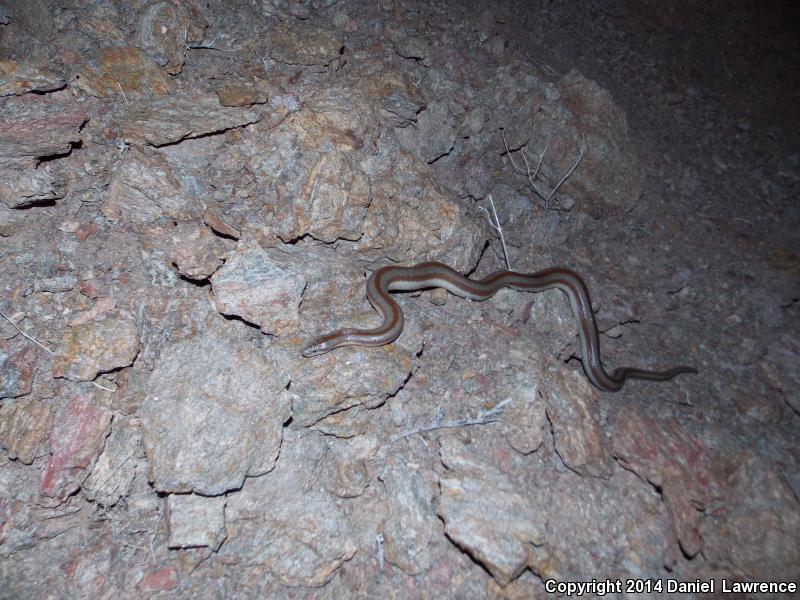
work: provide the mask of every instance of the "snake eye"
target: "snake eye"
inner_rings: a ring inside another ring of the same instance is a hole
[[[323,340],[315,340],[309,344],[301,350],[301,355],[307,358],[317,356],[325,353],[330,351],[327,342]]]

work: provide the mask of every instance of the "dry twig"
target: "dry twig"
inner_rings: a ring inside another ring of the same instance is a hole
[[[18,327],[14,321],[13,321],[0,310],[0,315],[12,325],[20,334],[40,347],[50,354],[54,354],[54,352],[48,348]]]
[[[491,207],[492,211],[491,215],[484,206],[478,207],[486,213],[488,224],[498,233],[502,246],[507,269],[511,270],[510,262],[504,235],[495,207],[491,194],[487,194],[487,198]]]
[[[448,428],[456,428],[474,425],[482,425],[497,422],[505,406],[511,402],[512,398],[507,398],[488,410],[480,412],[476,418],[465,418],[453,421],[432,424],[427,426],[416,427],[402,432],[390,438],[392,442],[408,437],[414,434]]]
[[[381,583],[383,579],[385,565],[384,546],[384,537],[382,533],[378,533],[375,539],[378,567],[378,572],[376,580],[379,583]]]
[[[585,137],[582,136],[581,141],[580,153],[576,161],[573,165],[565,174],[558,183],[552,190],[548,196],[545,201],[546,208],[549,208],[549,201],[560,187],[574,171],[583,158],[585,147]]]

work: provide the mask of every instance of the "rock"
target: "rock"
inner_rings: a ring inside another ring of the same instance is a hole
[[[0,162],[12,158],[36,158],[69,153],[73,144],[81,140],[80,128],[89,120],[85,107],[79,104],[65,91],[43,95],[27,94],[23,96],[0,98]]]
[[[263,104],[269,101],[270,96],[268,87],[250,85],[242,83],[235,83],[223,86],[217,93],[219,102],[222,106],[233,107],[247,107],[256,104]]]
[[[34,282],[33,292],[45,292],[54,293],[70,291],[78,285],[77,277],[73,274],[66,274],[61,276],[38,279]]]
[[[705,558],[731,564],[748,578],[758,581],[800,580],[800,543],[796,534],[800,529],[800,503],[780,473],[751,451],[744,451],[734,459],[728,457],[726,469],[729,474],[725,484],[725,500],[702,524],[701,533]]]
[[[437,518],[434,505],[438,490],[431,473],[420,467],[420,463],[410,460],[403,454],[392,455],[381,473],[380,478],[384,485],[389,500],[388,517],[382,529],[385,541],[385,560],[397,566],[409,575],[417,575],[429,569],[433,563],[431,551],[429,547],[435,535],[440,534],[441,526]]]
[[[595,392],[583,373],[562,369],[555,372],[552,378],[552,386],[547,388],[544,394],[547,407],[547,415],[552,427],[555,446],[559,456],[569,468],[584,476],[611,477],[613,460],[607,445],[605,437],[599,425]]]
[[[292,24],[291,29],[282,23],[272,30],[272,41],[273,45],[270,54],[270,59],[280,63],[324,67],[339,59],[341,50],[344,45],[341,32],[322,27],[310,21],[306,22],[302,21]]]
[[[701,549],[701,540],[699,530],[702,515],[700,511],[721,496],[720,482],[712,469],[708,449],[694,436],[673,419],[661,420],[645,416],[631,406],[616,415],[612,425],[611,441],[613,453],[623,467],[632,471],[661,489],[662,498],[672,521],[676,536],[686,555],[695,556]]]
[[[109,313],[104,319],[83,324],[67,330],[64,334],[55,354],[52,370],[54,377],[61,377],[75,381],[91,381],[99,374],[131,365],[139,352],[139,334],[137,326],[132,317],[122,313]]]
[[[505,377],[498,394],[498,398],[508,398],[512,400],[504,410],[504,416],[500,425],[509,444],[514,450],[524,455],[535,452],[549,435],[549,425],[542,395],[542,387],[539,382],[540,375],[531,372],[530,366],[542,364],[549,360],[535,347],[530,347],[524,340],[509,340],[509,350],[508,367],[502,370],[509,375]]]
[[[77,72],[70,86],[91,96],[102,98],[117,98],[123,101],[144,99],[152,95],[163,96],[174,92],[175,86],[168,74],[157,65],[143,50],[127,45],[121,44],[92,50],[77,66]]]
[[[800,414],[800,339],[787,333],[783,333],[769,346],[767,356],[759,364],[759,377],[769,388],[780,393],[785,401],[795,413]]]
[[[228,220],[216,210],[208,208],[203,213],[203,222],[214,230],[217,234],[236,240],[240,239],[241,235],[241,231],[235,226],[228,222]]]
[[[196,281],[205,281],[224,263],[223,258],[228,248],[224,240],[214,234],[207,228],[194,224],[188,225],[184,224],[175,228],[171,235],[173,246],[169,254],[170,259],[177,269],[183,276]]]
[[[35,169],[30,165],[21,170],[13,170],[6,168],[0,169],[2,176],[2,183],[0,183],[0,201],[11,208],[25,208],[40,203],[53,201],[64,197],[66,189],[63,179],[51,173],[47,168]]]
[[[38,349],[33,343],[19,335],[14,339],[7,341],[0,340],[0,399],[7,398],[15,398],[27,395],[31,392],[33,379],[38,357]]]
[[[292,586],[317,587],[325,585],[337,572],[343,564],[354,556],[357,549],[350,535],[354,528],[348,520],[341,504],[326,493],[315,489],[313,482],[308,480],[308,465],[324,459],[325,448],[320,445],[322,436],[310,435],[289,429],[277,468],[265,476],[248,480],[240,493],[229,496],[226,511],[227,542],[218,550],[222,559],[245,564],[263,577],[273,575],[284,585]]]
[[[168,73],[174,75],[181,72],[187,53],[187,45],[200,42],[208,25],[200,14],[199,9],[191,4],[179,4],[164,1],[149,3],[144,9],[137,28],[139,47],[146,50],[160,66],[164,67]]]
[[[539,520],[548,524],[546,544],[530,548],[529,567],[543,580],[553,579],[565,581],[578,579],[600,562],[606,565],[605,577],[645,577],[675,563],[679,551],[675,542],[671,520],[659,496],[653,493],[652,487],[631,472],[617,468],[610,479],[580,476],[569,469],[557,474],[547,467],[539,468],[529,464],[523,473],[519,473],[521,490],[525,491],[530,508],[539,514]]]
[[[214,294],[214,303],[220,313],[240,317],[246,321],[258,325],[265,332],[273,335],[284,336],[295,331],[298,325],[299,316],[298,309],[307,283],[300,269],[300,259],[297,255],[277,249],[264,250],[250,249],[234,252],[222,268],[211,278]]]
[[[398,35],[394,40],[394,49],[397,54],[404,58],[424,61],[427,55],[427,43],[418,37],[407,35]]]
[[[178,569],[172,565],[168,565],[146,573],[136,587],[141,593],[150,594],[175,589],[179,584]]]
[[[97,404],[90,395],[78,395],[70,398],[56,416],[49,438],[50,453],[40,478],[40,490],[43,495],[58,498],[65,498],[79,489],[84,472],[98,453],[108,432],[112,417],[111,411]]]
[[[226,537],[224,511],[227,498],[223,496],[210,498],[191,494],[171,494],[167,500],[169,519],[169,539],[168,544],[170,548],[209,547],[216,552]]]
[[[18,460],[24,464],[31,465],[37,456],[40,445],[51,425],[51,407],[39,400],[29,399],[23,399],[12,402],[7,402],[0,406],[0,446],[6,450],[9,458]]]
[[[203,209],[200,201],[188,190],[170,162],[162,153],[151,149],[130,148],[114,170],[108,192],[100,209],[107,219],[115,223],[122,221],[130,222],[134,228],[140,230],[165,218],[179,221],[199,219]]]
[[[291,241],[307,234],[326,242],[332,242],[338,239],[356,240],[361,237],[364,216],[370,201],[370,188],[368,179],[344,154],[324,151],[311,154],[304,158],[303,163],[285,170],[277,182],[278,201],[276,207],[278,214],[294,215],[294,220],[288,219],[282,220],[288,227],[281,227],[277,234],[285,241]]]
[[[275,232],[281,239],[288,242],[307,235],[329,243],[339,239],[358,240],[363,232],[363,221],[371,199],[370,181],[359,165],[354,150],[361,146],[361,139],[341,121],[334,126],[322,102],[318,100],[317,113],[303,113],[278,128],[279,134],[269,137],[268,160],[260,158],[256,169],[263,172],[273,182],[274,196],[267,204],[267,208],[275,217]]]
[[[323,483],[326,490],[337,497],[344,498],[355,498],[363,494],[372,481],[371,464],[379,448],[379,442],[375,437],[366,435],[360,435],[347,439],[331,439],[325,464],[321,466]]]
[[[572,196],[586,199],[592,212],[599,213],[608,208],[624,209],[632,205],[643,191],[644,172],[630,134],[625,114],[615,103],[610,93],[574,70],[557,82],[561,97],[556,109],[549,113],[539,112],[536,122],[537,138],[552,139],[542,170],[551,185],[555,185],[578,159],[583,143],[583,155],[578,166],[559,190]],[[574,128],[574,133],[568,133],[564,126],[565,118]]]
[[[130,495],[137,472],[137,465],[141,451],[141,431],[138,424],[126,419],[116,418],[109,436],[106,440],[103,451],[96,461],[91,473],[83,483],[82,488],[83,494],[91,500],[105,507],[113,506]]]
[[[283,425],[290,415],[290,406],[284,391],[290,379],[277,362],[249,345],[221,337],[212,330],[165,348],[144,388],[145,400],[139,411],[151,478],[157,490],[172,493],[194,492],[205,495],[218,495],[241,486],[246,476],[256,476],[272,470],[280,448]]]
[[[18,211],[12,210],[0,202],[0,237],[9,237],[17,234],[23,229],[24,221],[24,214],[22,214]],[[1,190],[8,189],[0,185],[0,194],[4,193]]]
[[[138,103],[130,107],[125,114],[122,132],[126,138],[157,146],[178,142],[182,140],[220,132],[258,122],[261,118],[257,112],[241,109],[221,106],[216,94],[176,94],[152,99],[146,103]]]
[[[441,193],[432,182],[429,169],[420,164],[410,153],[382,148],[379,154],[366,168],[373,183],[372,198],[363,227],[363,235],[352,247],[365,255],[380,259],[388,258],[400,264],[412,264],[426,260],[442,261],[460,272],[470,271],[477,262],[482,247],[488,238],[488,226],[481,220],[470,215],[463,204],[458,203]]]
[[[503,587],[520,575],[528,565],[528,549],[531,544],[540,545],[544,543],[545,520],[537,512],[515,483],[499,471],[477,460],[463,444],[452,437],[442,439],[440,451],[442,461],[448,469],[440,479],[441,496],[437,512],[444,521],[446,535],[483,565]]]
[[[21,95],[31,92],[51,92],[59,89],[67,85],[63,74],[51,68],[48,63],[43,57],[32,62],[27,56],[25,61],[17,61],[8,59],[0,60],[0,96]]]
[[[425,107],[410,99],[400,92],[395,92],[387,96],[381,98],[381,105],[390,120],[395,127],[405,127],[417,121],[417,114]]]
[[[432,102],[422,111],[417,116],[417,126],[413,128],[400,128],[395,130],[399,140],[405,149],[418,155],[424,162],[429,164],[450,153],[455,143],[455,121],[445,102],[436,100]]]

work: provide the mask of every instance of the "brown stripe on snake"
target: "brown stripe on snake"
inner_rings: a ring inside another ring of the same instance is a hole
[[[538,292],[558,288],[567,294],[573,314],[577,322],[583,368],[590,381],[601,390],[612,392],[620,390],[627,379],[641,379],[659,381],[669,380],[682,373],[697,373],[696,369],[686,366],[677,366],[661,372],[628,367],[617,368],[610,375],[604,368],[601,360],[599,336],[587,286],[578,274],[568,269],[556,267],[528,274],[511,271],[496,272],[480,280],[471,280],[443,264],[436,262],[424,262],[411,267],[387,266],[374,271],[367,283],[367,298],[384,321],[374,329],[344,328],[319,336],[302,350],[303,357],[316,356],[346,345],[380,346],[393,342],[403,330],[404,320],[402,309],[388,293],[392,291],[414,291],[427,288],[442,287],[455,295],[477,301],[486,300],[505,287],[521,291]]]

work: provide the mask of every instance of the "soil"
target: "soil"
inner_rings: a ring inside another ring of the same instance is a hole
[[[547,582],[618,581],[642,597],[661,597],[660,585],[690,582],[684,597],[701,597],[711,582],[800,582],[800,43],[798,3],[739,0],[469,2],[187,2],[79,3],[36,0],[22,8],[0,4],[0,166],[5,180],[0,196],[0,597],[264,597],[551,598]],[[376,321],[363,295],[364,276],[381,264],[439,260],[479,278],[507,265],[526,272],[561,264],[582,273],[592,291],[606,362],[658,369],[686,363],[699,371],[667,382],[627,382],[618,394],[599,392],[584,379],[570,308],[554,295],[528,305],[523,295],[507,291],[478,306],[437,290],[401,295],[407,332],[382,350],[347,348],[308,361],[298,354],[304,339],[329,326]],[[484,211],[493,195],[508,255]],[[520,166],[543,155],[539,179]]]

